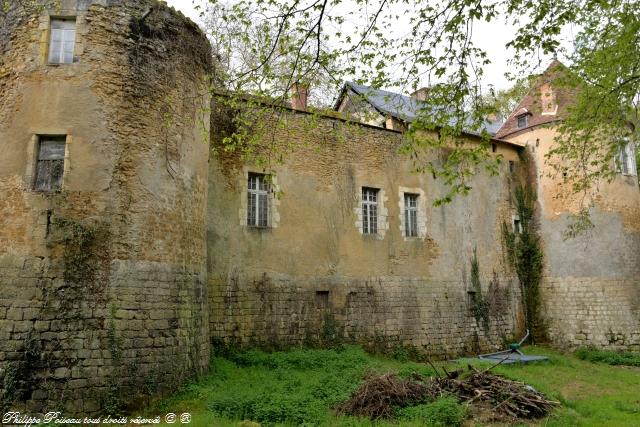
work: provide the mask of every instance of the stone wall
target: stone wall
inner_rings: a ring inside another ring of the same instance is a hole
[[[113,410],[123,402],[135,405],[139,398],[174,388],[176,384],[207,369],[209,352],[206,271],[205,225],[207,189],[207,144],[202,134],[208,130],[208,97],[203,78],[210,70],[209,43],[197,27],[183,16],[156,1],[63,0],[41,10],[20,10],[18,4],[1,23],[4,53],[0,58],[0,149],[4,154],[0,177],[0,373],[2,407],[31,412],[64,408],[67,413],[88,414],[102,409]],[[66,136],[62,189],[51,192],[34,191],[33,184],[38,146],[43,136]],[[51,65],[47,59],[51,16],[75,18],[77,30],[73,64]],[[154,8],[144,20],[140,19],[149,8]]]
[[[557,132],[552,128],[530,128],[512,139],[526,145],[535,160],[536,175],[533,179],[538,189],[538,220],[545,258],[544,282],[541,289],[543,311],[550,338],[554,345],[564,349],[589,346],[619,350],[625,349],[638,350],[640,343],[640,190],[636,176],[617,175],[609,182],[600,182],[591,194],[572,193],[570,181],[566,182],[548,166],[546,156],[553,144]],[[574,237],[566,236],[576,216],[584,206],[589,207],[589,217],[594,226]]]
[[[500,348],[505,340],[522,333],[517,281],[508,266],[502,247],[502,223],[510,224],[513,213],[508,168],[504,162],[502,179],[481,172],[473,181],[471,194],[437,208],[432,204],[446,189],[430,175],[415,173],[411,159],[396,152],[402,142],[401,133],[306,113],[276,110],[269,114],[259,112],[255,133],[285,154],[281,162],[267,155],[264,169],[243,162],[238,154],[217,150],[210,160],[208,237],[211,334],[215,339],[238,345],[258,344],[270,348],[316,342],[332,338],[381,346],[412,345],[440,357]],[[272,224],[266,229],[247,227],[247,173],[274,173],[274,189],[280,196],[271,195]],[[484,322],[473,317],[469,262],[477,247],[483,293],[490,301],[490,319],[485,329]],[[362,234],[361,193],[362,186],[379,188],[379,232],[375,235]],[[420,195],[419,237],[404,237],[402,227],[402,191]],[[499,143],[506,159],[517,161],[517,147]],[[213,131],[213,146],[218,148],[220,135]],[[212,129],[226,129],[225,123],[213,122]]]

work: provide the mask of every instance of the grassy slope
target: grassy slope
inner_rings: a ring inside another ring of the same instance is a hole
[[[429,367],[421,364],[371,356],[353,346],[341,352],[330,350],[297,350],[269,355],[259,352],[242,353],[229,359],[213,358],[211,372],[196,383],[189,385],[172,397],[149,409],[149,415],[164,412],[190,412],[193,416],[192,426],[238,426],[240,422],[232,419],[234,414],[248,414],[239,418],[258,418],[276,421],[285,418],[293,420],[278,426],[302,425],[305,420],[313,421],[307,425],[338,426],[415,426],[424,424],[408,421],[397,423],[374,423],[349,417],[337,417],[329,410],[330,406],[347,398],[367,371],[385,372],[394,371],[407,376],[412,370],[428,375],[432,373]],[[560,426],[640,426],[640,369],[591,363],[545,349],[530,347],[525,352],[548,355],[552,362],[520,366],[498,366],[494,371],[511,378],[521,380],[561,401],[563,405],[549,418],[533,425]],[[247,427],[258,426],[247,423]]]
[[[640,426],[640,369],[634,367],[612,366],[580,360],[575,357],[564,355],[545,349],[532,347],[525,350],[530,353],[546,355],[550,357],[551,363],[540,363],[527,366],[512,366],[498,367],[495,371],[508,377],[521,380],[544,392],[562,402],[562,406],[547,420],[539,424],[547,426]]]

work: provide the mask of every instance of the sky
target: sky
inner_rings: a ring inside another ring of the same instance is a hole
[[[482,83],[485,88],[492,86],[496,89],[505,89],[513,85],[505,76],[505,72],[509,70],[508,60],[513,54],[504,46],[511,40],[515,34],[515,27],[506,23],[495,21],[488,23],[482,21],[474,23],[474,40],[477,46],[487,52],[492,64],[485,66],[485,74]],[[196,9],[196,5],[206,5],[206,0],[164,0],[171,6],[177,9],[197,23],[201,23],[199,13]],[[545,69],[547,64],[551,62],[552,58],[545,58],[543,62]]]

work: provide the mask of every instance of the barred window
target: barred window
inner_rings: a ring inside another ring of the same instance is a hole
[[[49,51],[49,63],[54,64],[65,64],[72,63],[75,45],[76,31],[76,23],[74,19],[52,19],[51,24],[51,33]]]
[[[405,237],[418,237],[418,194],[404,193]]]
[[[362,190],[362,216],[363,234],[377,234],[378,228],[378,222],[377,218],[378,214],[378,197],[379,189],[363,187]]]
[[[61,187],[64,170],[64,160],[66,137],[62,136],[58,137],[41,137],[39,143],[36,172],[36,176],[34,185],[34,189],[38,191],[55,191],[60,189]]]
[[[248,200],[247,225],[254,227],[268,227],[269,205],[269,185],[264,174],[249,173],[248,178]]]

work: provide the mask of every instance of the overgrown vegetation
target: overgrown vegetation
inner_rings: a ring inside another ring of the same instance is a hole
[[[356,347],[346,347],[342,350],[312,350],[298,349],[285,352],[267,353],[255,350],[240,352],[229,351],[226,357],[212,357],[210,373],[194,383],[187,385],[177,394],[148,409],[147,414],[174,412],[189,412],[194,416],[190,425],[195,427],[216,426],[222,427],[255,426],[286,426],[363,427],[456,426],[462,421],[475,426],[497,425],[487,413],[470,410],[447,394],[432,403],[422,403],[395,411],[393,421],[381,420],[375,423],[367,419],[337,415],[330,409],[337,403],[345,401],[362,383],[367,372],[394,372],[400,378],[429,377],[434,375],[434,369],[422,363],[406,362],[370,355]],[[605,427],[640,425],[640,408],[637,393],[637,385],[640,381],[640,372],[627,368],[595,364],[539,347],[526,348],[527,353],[547,355],[551,360],[547,363],[520,365],[498,366],[492,372],[523,382],[561,402],[561,406],[539,424],[552,427],[579,426]],[[444,366],[450,373],[464,367],[471,361],[465,360],[457,364],[436,362],[435,366],[440,372]],[[471,362],[476,366],[487,366],[477,362]]]
[[[541,304],[540,287],[543,276],[544,256],[535,216],[536,192],[527,185],[518,184],[515,189],[515,203],[520,225],[518,229],[512,230],[507,224],[503,222],[503,234],[509,261],[514,268],[520,282],[525,315],[526,326],[531,332],[532,342],[541,342],[546,340],[546,332],[541,314]]]
[[[444,2],[387,0],[351,0],[305,0],[293,3],[287,0],[229,2],[225,0],[208,0],[213,8],[200,10],[207,15],[216,56],[223,71],[219,84],[231,90],[249,92],[275,99],[286,100],[289,90],[296,84],[337,87],[346,79],[355,79],[357,83],[409,93],[423,86],[431,87],[425,105],[412,125],[412,146],[434,148],[451,147],[450,155],[440,164],[429,158],[421,159],[423,169],[444,181],[450,190],[440,200],[445,202],[470,190],[469,180],[479,169],[495,169],[497,158],[490,155],[487,132],[481,130],[490,113],[509,114],[514,104],[509,98],[522,96],[531,82],[526,79],[559,56],[569,64],[566,82],[561,83],[572,95],[574,107],[558,113],[566,121],[559,127],[562,136],[552,150],[553,157],[568,170],[575,184],[568,192],[577,192],[596,187],[598,182],[616,174],[613,159],[624,138],[638,140],[640,78],[638,72],[640,9],[637,1],[606,2],[591,0],[541,0],[535,3],[516,0],[484,1],[448,0]],[[481,21],[499,29],[504,20],[514,25],[515,33],[505,45],[513,50],[510,77],[519,77],[512,92],[495,94],[492,87],[487,88],[483,71],[492,61],[492,50],[479,47],[474,25]],[[486,141],[472,144],[461,135],[466,130],[482,132]]]
[[[107,224],[103,222],[87,223],[64,217],[59,217],[54,220],[54,233],[49,242],[60,244],[64,269],[63,274],[64,286],[55,291],[61,294],[58,299],[62,302],[62,309],[69,312],[78,306],[78,301],[86,301],[92,308],[101,305],[106,299],[106,286],[110,272],[111,263],[110,244],[110,233]]]
[[[17,400],[24,400],[35,389],[39,382],[37,376],[37,370],[44,364],[41,358],[42,346],[38,336],[32,331],[30,331],[24,342],[24,349],[21,354],[21,358],[17,360],[9,361],[6,365],[0,393],[0,411],[4,411],[9,409],[11,404]]]
[[[436,427],[453,427],[462,426],[464,422],[469,415],[469,409],[465,405],[461,405],[454,396],[444,395],[433,402],[416,405],[403,408],[397,411],[397,416],[398,420]]]
[[[580,359],[592,362],[596,362],[614,365],[635,366],[640,367],[640,353],[628,352],[621,352],[601,350],[591,347],[582,347],[575,352],[575,356]]]
[[[479,264],[477,256],[477,248],[474,248],[473,255],[471,262],[471,270],[470,274],[471,278],[472,300],[472,309],[475,319],[479,324],[481,321],[486,332],[489,328],[489,303],[486,297],[482,293],[479,271]]]

